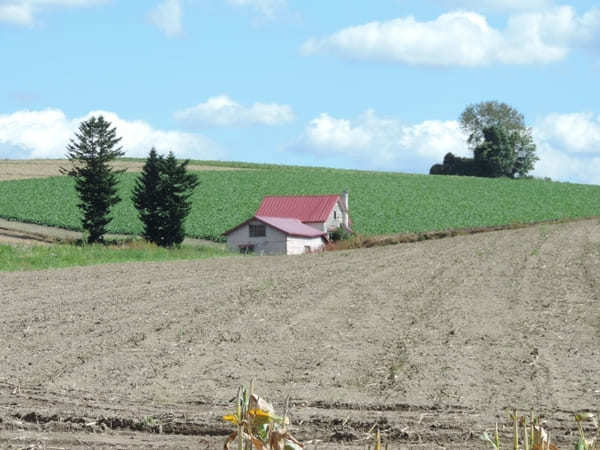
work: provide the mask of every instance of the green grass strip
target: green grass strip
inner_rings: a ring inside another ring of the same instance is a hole
[[[140,241],[117,245],[103,245],[97,244],[91,245],[57,244],[47,246],[35,245],[0,245],[0,271],[23,271],[62,268],[78,266],[101,265],[99,264],[151,261],[159,262],[163,261],[184,260],[210,258],[231,255],[228,251],[219,248],[206,246],[202,247],[190,246],[184,246],[180,248],[166,249]]]

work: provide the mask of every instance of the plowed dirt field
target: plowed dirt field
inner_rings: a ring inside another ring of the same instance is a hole
[[[61,175],[61,168],[70,168],[70,162],[65,159],[58,160],[44,159],[36,160],[32,159],[28,160],[12,160],[0,159],[0,181],[36,178],[42,178]],[[117,169],[125,169],[130,172],[136,172],[141,171],[144,162],[118,160],[111,165]],[[187,169],[196,171],[211,170],[238,170],[234,168],[213,166],[206,166],[195,164],[190,164]]]
[[[0,448],[221,448],[229,429],[220,416],[231,412],[238,385],[256,378],[256,391],[275,402],[276,408],[291,395],[292,432],[312,449],[366,448],[369,429],[377,422],[394,449],[466,449],[487,448],[478,436],[486,429],[507,423],[506,408],[516,407],[525,412],[532,408],[545,416],[558,448],[572,448],[575,433],[574,412],[598,409],[600,402],[600,223],[592,220],[509,230],[378,248],[291,257],[243,257],[186,262],[130,264],[43,271],[0,274]]]

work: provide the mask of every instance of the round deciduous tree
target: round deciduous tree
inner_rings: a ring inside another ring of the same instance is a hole
[[[502,127],[509,133],[515,132],[522,133],[527,133],[528,131],[524,120],[524,116],[515,109],[507,104],[496,101],[487,101],[476,104],[472,104],[466,107],[459,119],[461,128],[467,133],[468,137],[467,142],[473,149],[484,142],[484,129],[492,127]]]
[[[499,133],[501,133],[506,145],[510,146],[510,152],[505,148],[502,152],[511,154],[512,162],[510,168],[497,166],[498,160],[491,161],[486,170],[495,165],[498,170],[491,171],[497,173],[501,172],[504,176],[513,177],[525,177],[529,171],[533,170],[535,162],[540,159],[536,156],[536,146],[533,140],[531,129],[526,126],[523,114],[519,113],[516,109],[504,103],[493,101],[488,101],[469,105],[460,116],[460,126],[468,135],[467,142],[474,151],[475,160],[477,149],[484,144],[487,149],[484,153],[479,149],[480,157],[485,154],[495,154],[490,151],[490,140],[494,134],[496,141],[495,148],[499,149]],[[490,176],[482,172],[479,176]],[[486,138],[486,130],[489,130]]]
[[[483,129],[484,141],[474,149],[474,160],[480,176],[489,177],[494,177],[511,176],[515,161],[515,152],[512,143],[508,134],[504,128],[498,126],[494,126]]]

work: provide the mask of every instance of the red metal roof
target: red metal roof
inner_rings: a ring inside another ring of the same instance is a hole
[[[292,218],[271,217],[259,216],[255,216],[256,219],[264,223],[289,235],[305,237],[318,237],[326,234],[301,222],[300,220]]]
[[[263,200],[255,216],[268,217],[291,218],[297,219],[302,222],[325,222],[328,218],[337,201],[341,197],[338,195],[316,195],[312,196],[266,196]]]

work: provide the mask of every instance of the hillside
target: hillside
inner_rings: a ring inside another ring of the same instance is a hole
[[[600,400],[600,316],[598,311],[600,268],[600,224],[595,220],[556,225],[547,225],[380,248],[291,257],[237,257],[189,262],[129,264],[22,273],[1,273],[0,358],[0,448],[10,443],[26,447],[42,440],[47,446],[70,448],[110,446],[134,448],[220,448],[229,429],[219,417],[230,412],[237,386],[255,377],[257,391],[280,404],[291,394],[293,433],[303,440],[321,439],[318,449],[365,448],[370,427],[377,422],[395,449],[485,449],[479,435],[507,422],[506,408],[534,409],[545,417],[554,441],[562,449],[572,448],[576,431],[573,414],[581,410],[596,411]],[[159,424],[174,434],[150,434]]]
[[[218,240],[221,233],[251,216],[256,210],[264,195],[283,195],[337,193],[349,188],[351,214],[355,230],[361,234],[374,235],[524,223],[567,218],[600,216],[600,186],[551,182],[540,180],[516,180],[442,176],[413,175],[398,173],[339,170],[333,169],[203,161],[194,161],[190,166],[198,175],[201,183],[193,196],[193,210],[187,221],[186,231],[189,236]],[[80,228],[76,194],[71,180],[66,177],[55,176],[47,178],[0,181],[0,217],[78,230]],[[137,175],[132,172],[123,175],[120,187],[123,200],[114,210],[114,219],[109,228],[112,233],[138,234],[142,228],[131,202],[130,195]],[[140,160],[124,161],[139,171]],[[0,173],[5,170],[7,162],[0,161]]]

